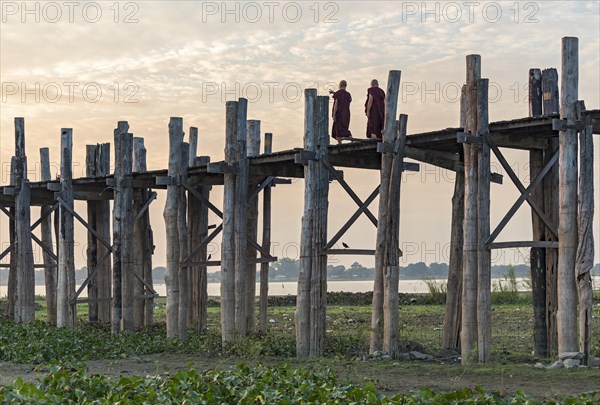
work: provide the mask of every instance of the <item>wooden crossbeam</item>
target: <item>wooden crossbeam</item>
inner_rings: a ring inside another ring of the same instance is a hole
[[[157,198],[157,194],[156,192],[152,192],[149,197],[145,204],[142,207],[134,219],[134,223],[138,221],[143,215],[149,207],[152,202]]]
[[[213,232],[206,237],[194,250],[194,251],[187,256],[183,261],[183,263],[188,264],[190,263],[192,258],[194,257],[209,243],[221,232],[223,228],[223,224],[221,223],[220,225],[215,228]]]
[[[113,251],[112,245],[109,243],[99,234],[78,214],[72,209],[66,203],[63,199],[59,197],[58,201],[63,208],[64,208],[75,218],[87,229],[110,251]]]
[[[368,206],[376,197],[379,193],[380,186],[377,186],[375,189],[367,199],[356,211],[340,229],[334,236],[325,246],[323,249],[327,250],[334,246],[333,245],[339,241],[339,240],[356,220],[360,217],[360,215],[366,211]]]
[[[110,256],[112,252],[109,249],[103,256],[96,264],[92,270],[92,271],[86,278],[74,294],[70,299],[70,303],[72,304],[76,303],[78,298],[81,293],[85,288],[91,281],[95,276],[97,274],[98,270]]]
[[[348,184],[338,173],[331,165],[327,160],[323,160],[322,162],[327,169],[330,173],[340,184],[349,195],[356,204],[361,207],[365,204],[356,194]],[[373,224],[377,228],[377,220],[373,214],[365,207],[364,212],[365,214]]]
[[[497,237],[525,200],[528,200],[532,191],[539,185],[545,176],[551,169],[558,159],[558,150],[552,157],[535,179],[522,193],[516,201],[485,242],[489,246]],[[540,217],[540,219],[544,219]]]
[[[181,267],[201,266],[212,267],[221,266],[221,260],[216,260],[214,261],[210,261],[192,262],[181,264]],[[248,258],[247,263],[253,264],[268,263],[275,262],[279,259],[276,257],[262,257],[258,258]]]
[[[520,248],[558,248],[558,242],[554,241],[510,241],[508,242],[495,242],[488,245],[488,249],[497,249]]]
[[[322,251],[323,254],[332,255],[361,255],[374,256],[375,254],[375,250],[361,249],[330,249],[326,250]]]
[[[223,218],[223,214],[221,210],[220,210],[205,197],[202,193],[198,192],[195,188],[190,186],[187,182],[183,181],[181,184],[184,188],[200,201],[201,203],[205,205],[212,211],[220,218],[222,219]]]
[[[267,176],[258,186],[248,197],[248,201],[250,201],[257,197],[258,195],[263,189],[272,184],[275,178],[274,176]]]
[[[521,194],[524,195],[526,189],[521,182],[508,163],[496,144],[492,140],[488,134],[484,134],[484,138],[498,159],[502,166]],[[525,194],[525,199],[536,214],[544,224],[558,240],[558,232],[555,226],[540,208],[535,201],[529,194]],[[537,179],[541,182],[542,178],[547,174],[558,159],[558,152],[557,152],[539,174]],[[486,244],[493,242],[492,235],[486,240]]]

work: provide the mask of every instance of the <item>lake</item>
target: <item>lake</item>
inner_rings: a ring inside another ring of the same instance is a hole
[[[365,292],[372,291],[373,285],[373,281],[365,281],[328,281],[328,291],[333,292]],[[269,295],[275,296],[296,295],[297,291],[297,282],[269,282]],[[429,291],[427,284],[424,280],[400,280],[399,285],[399,292],[404,293],[426,293]],[[220,283],[208,283],[208,292],[209,296],[220,296]],[[519,291],[527,291],[527,278],[517,278]],[[166,288],[165,284],[155,284],[155,289],[160,296],[166,296]],[[38,285],[35,289],[36,295],[45,295],[45,290],[44,286]],[[0,285],[0,296],[5,296],[8,288],[4,285]],[[596,289],[600,286],[600,278],[595,276],[594,285]],[[446,279],[440,279],[438,280],[431,280],[439,284],[446,284]],[[505,286],[505,281],[500,279],[492,279],[492,285],[496,284],[501,280]],[[84,297],[87,296],[87,292],[85,289],[80,296]],[[259,285],[257,282],[256,287],[257,296],[259,292]]]

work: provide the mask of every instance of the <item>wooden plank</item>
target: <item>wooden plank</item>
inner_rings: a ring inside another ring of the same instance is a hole
[[[507,242],[495,242],[488,245],[490,249],[499,249],[522,248],[558,248],[558,242],[550,241],[509,241]]]

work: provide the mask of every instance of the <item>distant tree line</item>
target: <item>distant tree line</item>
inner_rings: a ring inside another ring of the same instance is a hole
[[[429,265],[419,262],[400,267],[400,279],[410,280],[419,279],[445,279],[448,275],[448,263],[433,263]],[[352,280],[374,280],[374,267],[366,267],[356,261],[349,267],[341,265],[328,265],[327,274],[329,280],[347,281]],[[297,281],[299,266],[298,260],[283,258],[270,265],[269,276],[269,281]],[[522,264],[517,265],[498,265],[492,266],[492,278],[501,278],[514,271],[516,278],[529,277],[530,273],[529,266]],[[154,267],[153,272],[153,277],[156,283],[164,283],[165,267]],[[81,284],[87,276],[87,267],[76,269],[75,275],[77,284]],[[43,270],[35,270],[35,285],[44,285],[44,277]],[[220,282],[220,271],[208,272],[208,282]],[[0,272],[0,285],[7,285],[8,270],[3,268]],[[595,265],[592,271],[592,276],[600,276],[600,263]],[[259,279],[259,273],[257,269],[257,282]]]

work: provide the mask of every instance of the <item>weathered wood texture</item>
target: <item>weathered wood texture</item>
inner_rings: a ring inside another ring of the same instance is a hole
[[[117,180],[117,189],[121,191],[122,204],[121,207],[121,227],[120,231],[121,243],[122,296],[122,321],[121,330],[131,331],[134,330],[134,295],[133,290],[134,278],[133,243],[133,191],[132,184],[133,152],[133,136],[130,132],[122,135],[121,143],[122,177]]]
[[[179,292],[178,325],[178,338],[183,341],[188,341],[188,320],[189,302],[191,290],[189,271],[189,266],[179,267]],[[188,256],[188,233],[186,217],[187,211],[187,198],[185,188],[180,186],[179,191],[177,213],[177,229],[179,241],[179,263],[183,262]],[[180,181],[187,181],[189,157],[190,152],[189,143],[183,141],[180,145],[180,162],[179,175]]]
[[[61,205],[60,210],[60,218],[58,246],[59,259],[57,287],[57,327],[75,327],[75,322],[76,314],[74,310],[75,306],[70,304],[70,299],[75,291],[74,237],[74,222],[73,215],[65,207]],[[62,203],[72,210],[73,206],[72,163],[72,129],[61,129],[61,169],[60,173],[61,195]]]
[[[478,357],[479,363],[488,363],[491,358],[492,328],[491,311],[491,252],[486,243],[490,233],[490,145],[484,140],[479,151],[478,162],[478,197],[477,201],[478,231],[478,247],[477,255],[478,259],[477,286],[477,315]],[[488,93],[489,79],[479,79],[477,89],[477,136],[487,138],[489,134]]]
[[[25,152],[25,131],[23,118],[15,118],[15,151],[16,163],[14,167],[15,173],[15,234],[16,272],[16,286],[17,294],[15,304],[15,321],[26,323],[34,321],[35,317],[35,279],[31,231],[30,200],[31,195],[30,184],[27,178],[27,160]]]
[[[461,309],[462,281],[462,261],[463,239],[464,201],[464,169],[456,171],[454,190],[452,200],[451,235],[450,242],[449,265],[444,323],[444,327],[442,339],[442,348],[446,350],[459,351],[460,345]],[[460,111],[460,127],[464,127],[466,119],[466,85],[463,85],[461,90]]]
[[[104,323],[111,322],[111,301],[106,299],[112,297],[112,279],[110,254],[110,250],[103,243],[97,242],[97,254],[101,261],[97,264],[98,268],[96,275],[96,283],[98,287],[98,296],[101,300],[98,303],[98,321]],[[96,201],[96,227],[97,233],[101,238],[110,243],[111,239],[111,220],[110,201],[106,200]],[[104,143],[99,145],[97,159],[97,172],[98,176],[105,177],[110,175],[110,167],[111,163],[110,156],[110,143]]]
[[[577,131],[573,129],[568,129],[559,133],[559,220],[558,236],[559,246],[558,269],[558,309],[557,313],[558,335],[558,353],[578,351],[577,332],[577,295],[575,271],[575,263],[577,247],[577,162],[578,158]],[[578,39],[571,37],[565,37],[562,41],[561,98],[561,119],[566,120],[567,125],[574,125],[577,118],[576,105],[578,98]]]
[[[15,320],[15,305],[17,297],[17,256],[15,246],[16,241],[15,224],[15,208],[11,207],[8,212],[12,215],[9,219],[9,240],[11,247],[10,252],[9,273],[7,287],[7,306],[6,308],[9,318]],[[17,160],[16,156],[11,156],[9,185],[16,186],[16,168]]]
[[[539,356],[547,356],[546,294],[546,249],[534,247],[530,251],[530,269],[534,317],[533,333],[534,337],[534,352]],[[543,113],[542,73],[540,69],[529,69],[529,116],[534,117],[540,117]],[[537,177],[544,166],[544,150],[530,150],[529,155],[529,170],[531,182]],[[532,209],[532,241],[545,241],[545,225],[536,213]],[[538,186],[531,195],[536,204],[545,212],[543,186]]]
[[[43,263],[46,267],[44,269],[46,301],[46,314],[48,322],[52,325],[56,325],[56,312],[57,308],[56,304],[57,270],[57,263],[49,253],[53,252],[52,219],[50,213],[53,207],[46,205],[41,207],[40,212],[40,217],[44,218],[40,224],[41,232],[41,239],[43,243],[48,251],[43,251]],[[51,181],[49,148],[40,148],[40,181]]]
[[[235,335],[235,275],[236,271],[235,248],[235,208],[236,176],[235,172],[224,172],[223,203],[223,225],[221,251],[221,333],[223,345],[234,341]],[[238,102],[228,101],[226,105],[226,127],[225,150],[225,162],[229,165],[235,165],[237,158],[237,128]]]
[[[302,218],[298,283],[297,298],[295,316],[296,338],[296,351],[297,357],[304,358],[309,356],[310,350],[310,301],[312,265],[313,258],[312,245],[312,240],[315,211],[314,205],[316,186],[316,180],[313,174],[316,161],[310,161],[304,167],[305,188],[304,193],[304,212]],[[316,147],[315,136],[315,114],[317,93],[317,89],[305,89],[304,133],[303,142],[304,151],[315,151]]]
[[[390,182],[393,160],[393,155],[384,153],[381,160],[379,204],[377,224],[375,263],[375,269],[370,336],[370,353],[383,350],[384,308],[384,269],[386,238],[387,236]],[[386,105],[383,135],[383,142],[390,145],[394,144],[397,132],[396,117],[401,71],[389,71],[386,98]]]
[[[399,239],[400,217],[400,203],[404,149],[406,142],[407,124],[408,116],[402,113],[396,125],[397,130],[395,135],[393,159],[390,176],[389,189],[388,210],[387,214],[388,224],[386,228],[387,232],[385,247],[385,254],[383,270],[384,288],[384,300],[383,311],[384,319],[383,342],[383,351],[389,354],[392,358],[396,358],[399,352],[399,340],[398,336],[399,324],[399,297],[398,293],[399,281],[399,266],[400,246]],[[378,224],[382,224],[379,219]]]
[[[311,241],[312,247],[310,304],[310,323],[309,356],[314,357],[320,357],[323,353],[326,324],[327,264],[327,256],[322,250],[327,242],[327,226],[329,182],[329,172],[324,163],[328,158],[329,134],[328,136],[329,118],[328,108],[329,104],[329,96],[317,96],[316,101],[314,119],[315,155],[317,160],[312,174],[315,178],[315,190],[313,203],[314,215]]]
[[[582,116],[585,109],[583,102],[578,102],[578,119],[584,121],[584,128],[579,135],[580,155],[580,164],[578,206],[578,243],[575,272],[579,297],[578,319],[579,333],[579,351],[584,354],[582,364],[589,365],[592,337],[592,318],[593,290],[591,272],[594,262],[594,241],[593,228],[594,206],[594,183],[593,134],[592,121],[590,115]]]
[[[178,338],[179,290],[179,274],[180,252],[178,228],[178,210],[180,195],[179,186],[173,181],[167,188],[167,195],[165,207],[163,213],[163,217],[165,221],[167,254],[166,263],[165,281],[167,292],[166,316],[167,330],[167,338]],[[169,124],[169,154],[168,175],[173,179],[178,178],[181,165],[181,145],[183,141],[183,122],[182,118],[176,117],[171,117]]]
[[[151,291],[144,286],[143,279],[148,285],[153,286],[152,271],[152,231],[150,227],[149,212],[149,208],[142,212],[153,191],[149,189],[145,188],[141,190],[139,198],[134,199],[133,206],[134,217],[138,219],[134,222],[133,234],[134,244],[134,272],[138,275],[134,279],[134,325],[136,329],[143,326],[149,326],[153,321],[153,303],[154,299]],[[144,145],[144,139],[140,137],[134,137],[133,142],[133,171],[136,173],[143,173],[147,171],[146,152]]]
[[[98,263],[98,258],[97,239],[93,232],[88,229],[87,236],[87,247],[86,251],[87,257],[87,267],[88,277],[90,277],[96,268]],[[98,288],[96,278],[91,278],[88,284],[87,289],[89,301],[88,302],[88,318],[90,322],[98,322]],[[97,163],[98,145],[86,145],[86,177],[97,177]],[[95,201],[87,201],[87,222],[90,227],[97,231],[97,213],[96,211],[97,205]]]
[[[558,248],[547,248],[545,257],[546,271],[546,312],[547,334],[547,355],[556,355],[558,348],[557,325],[556,318],[558,297],[557,290]],[[558,163],[553,165],[551,170],[544,179],[543,183],[544,205],[544,213],[558,229],[558,213],[559,209],[558,194],[558,172],[559,168]],[[542,70],[543,114],[548,115],[559,114],[559,100],[558,74],[556,68]],[[548,147],[544,152],[544,163],[545,165],[559,149],[558,138],[551,138]],[[557,242],[557,239],[548,228],[545,228],[545,241]]]
[[[257,253],[256,248],[248,243],[246,247],[247,266],[246,273],[246,306],[247,310],[246,317],[246,333],[252,333],[255,327],[256,285],[256,267],[257,265],[255,261]],[[259,183],[259,179],[250,177],[249,182],[248,195],[251,196],[247,203],[247,235],[257,241],[258,227],[258,195],[251,197]],[[248,157],[255,157],[260,155],[260,144],[261,128],[259,120],[247,120],[246,140]]]
[[[267,327],[268,293],[268,285],[269,263],[261,263],[260,268],[259,326],[259,332],[266,335]],[[266,251],[270,251],[271,239],[271,185],[267,185],[263,192],[262,221],[262,246]],[[264,148],[264,154],[272,154],[272,133],[265,133]]]
[[[235,288],[234,292],[235,298],[235,331],[240,336],[245,336],[247,333],[247,298],[246,294],[247,288],[247,217],[247,203],[249,179],[249,162],[247,156],[247,141],[246,137],[247,127],[247,100],[241,97],[238,101],[238,106],[236,130],[237,144],[237,171],[235,195],[234,219],[235,239]]]
[[[472,350],[477,339],[477,281],[478,253],[477,201],[478,197],[478,150],[477,145],[464,144],[465,191],[465,210],[463,226],[464,239],[463,248],[463,271],[461,329],[461,360],[463,364],[470,364],[472,360]],[[481,59],[479,55],[468,55],[467,60],[467,112],[464,132],[475,135],[477,128],[477,89],[479,80],[481,76]]]

